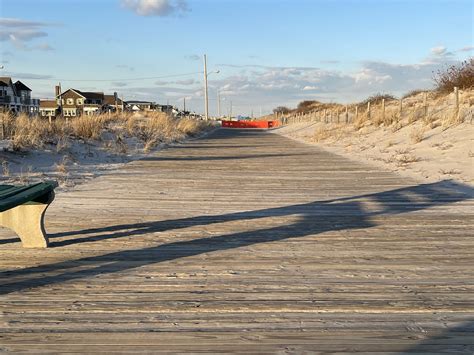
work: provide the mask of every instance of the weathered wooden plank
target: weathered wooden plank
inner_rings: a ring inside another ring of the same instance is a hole
[[[0,230],[0,351],[33,353],[158,352],[240,352],[245,353],[306,352],[471,352],[474,326],[474,248],[473,187],[450,184],[421,184],[269,133],[221,130],[205,138],[168,149],[136,162],[59,195],[48,213],[47,227],[51,234],[52,249],[37,251],[24,250],[8,231]]]

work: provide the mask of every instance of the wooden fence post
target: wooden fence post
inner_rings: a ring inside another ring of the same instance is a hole
[[[358,105],[356,105],[355,110],[355,117],[354,121],[357,121],[358,119]]]
[[[382,119],[384,123],[385,121],[385,100],[383,97],[382,102]]]
[[[424,94],[424,104],[423,102],[424,108],[424,116],[426,119],[428,112],[427,96],[427,95],[426,91]]]
[[[370,100],[367,104],[367,116],[369,120],[371,115],[370,108]]]
[[[454,87],[455,104],[456,111],[459,111],[459,91],[458,87]]]
[[[345,109],[345,119],[346,125],[349,121],[348,107],[346,104]]]

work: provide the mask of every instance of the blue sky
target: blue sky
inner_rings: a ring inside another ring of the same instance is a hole
[[[221,88],[223,112],[232,99],[235,113],[266,112],[279,105],[295,106],[299,101],[306,99],[347,102],[355,101],[377,92],[387,92],[399,95],[412,89],[432,87],[433,70],[473,56],[473,2],[460,0],[444,1],[388,1],[232,0],[0,0],[0,61],[4,66],[1,75],[9,75],[22,80],[31,87],[36,97],[52,97],[54,84],[60,81],[63,88],[73,87],[84,90],[117,91],[126,98],[147,99],[181,106],[183,96],[192,110],[202,112],[202,54],[207,52],[209,70],[219,69],[220,73],[209,76],[212,114],[216,111],[216,89]]]

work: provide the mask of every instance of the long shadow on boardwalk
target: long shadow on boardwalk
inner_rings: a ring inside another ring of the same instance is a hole
[[[463,185],[459,185],[465,192],[448,187],[443,183],[420,185],[377,193],[259,210],[210,216],[202,216],[164,221],[120,225],[58,234],[51,237],[60,237],[93,234],[95,235],[51,243],[56,247],[79,243],[124,237],[138,236],[162,231],[223,222],[243,220],[255,220],[266,217],[278,217],[298,215],[299,219],[293,224],[186,241],[182,241],[135,250],[128,250],[47,265],[0,273],[0,295],[35,287],[53,284],[80,278],[85,278],[108,273],[113,273],[162,262],[196,255],[248,246],[259,243],[274,242],[292,238],[297,238],[337,230],[369,228],[376,225],[372,217],[401,214],[466,200],[473,196],[473,189]],[[362,200],[373,202],[379,207],[375,210],[367,211],[362,204]],[[21,280],[8,282],[16,277]]]

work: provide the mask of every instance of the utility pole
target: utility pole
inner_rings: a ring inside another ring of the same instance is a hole
[[[230,115],[229,119],[232,119],[232,99],[230,102]]]
[[[64,119],[64,115],[62,101],[62,91],[61,84],[59,81],[58,85],[59,97],[59,103],[60,114]],[[49,119],[51,122],[51,117]]]
[[[205,98],[205,120],[208,120],[209,118],[208,103],[208,91],[207,72],[207,57],[205,53],[203,57],[204,61],[204,84],[205,88],[204,92]]]
[[[185,115],[186,109],[186,97],[183,97],[183,112]]]

